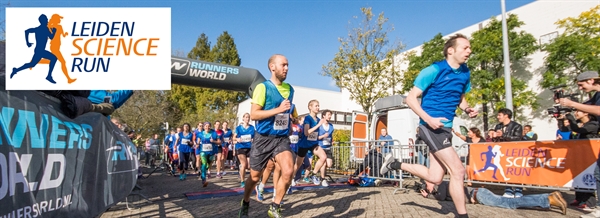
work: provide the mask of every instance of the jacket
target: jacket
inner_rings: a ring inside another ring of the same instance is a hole
[[[573,115],[567,113],[566,117],[569,121],[570,123],[570,127],[572,131],[577,133],[578,137],[578,139],[583,139],[600,138],[599,134],[598,133],[599,129],[599,125],[598,121],[589,121],[587,122],[581,127],[578,126],[576,121]]]
[[[502,130],[503,132],[502,136],[498,138],[495,139],[498,141],[521,141],[523,137],[523,127],[519,124],[514,121],[510,121],[510,123],[506,125],[506,129],[505,127],[503,131],[504,124],[501,123],[496,125],[497,126],[493,129],[496,130]]]

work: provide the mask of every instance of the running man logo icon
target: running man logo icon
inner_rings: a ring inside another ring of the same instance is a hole
[[[497,145],[495,145],[492,149],[492,145],[488,146],[488,151],[480,153],[481,161],[484,161],[484,167],[481,169],[476,171],[476,173],[480,173],[490,169],[489,168],[493,169],[493,173],[492,178],[496,180],[498,180],[496,176],[498,169],[500,170],[500,173],[505,181],[511,180],[505,176],[503,168],[500,162],[501,157],[505,155],[503,154],[502,154],[500,150],[501,146]],[[485,156],[485,162],[483,156]]]
[[[46,80],[52,84],[56,84],[52,76],[52,73],[57,60],[60,62],[62,71],[70,84],[77,80],[71,78],[68,73],[66,63],[64,58],[60,51],[61,43],[61,37],[65,37],[69,34],[63,31],[62,25],[60,23],[63,17],[58,14],[53,14],[49,21],[45,14],[41,14],[38,19],[40,25],[26,30],[26,34],[25,39],[27,47],[30,47],[35,44],[34,53],[31,61],[18,68],[13,68],[10,78],[11,79],[19,72],[27,68],[31,69],[38,64],[49,64],[48,74]],[[29,37],[30,32],[35,34],[35,43],[31,43],[30,44]],[[45,50],[49,38],[50,40],[50,51]]]
[[[445,138],[442,144],[444,145],[451,144],[448,138]]]

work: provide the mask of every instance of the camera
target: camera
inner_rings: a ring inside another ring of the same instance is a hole
[[[421,190],[423,190],[427,191],[427,187],[425,181],[423,180],[420,181],[422,182],[416,181],[415,182],[413,186],[413,190],[418,193],[420,193]]]
[[[575,97],[579,95],[580,94],[574,94],[568,93],[567,94],[565,90],[561,89],[567,86],[565,85],[561,85],[563,86],[559,86],[551,88],[551,89],[554,93],[553,98],[555,102],[562,98],[568,98],[573,101],[578,102],[578,98]],[[558,118],[559,116],[573,111],[573,109],[572,108],[564,107],[558,104],[550,108],[547,109],[548,114],[553,116],[554,118]]]

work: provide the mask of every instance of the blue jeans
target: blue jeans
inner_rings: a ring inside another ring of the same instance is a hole
[[[429,157],[426,157],[423,153],[425,152],[421,151],[418,151],[418,164],[423,165],[425,165],[428,169],[430,164]]]
[[[524,190],[520,187],[514,187],[509,186],[505,188],[505,193],[509,193],[513,194],[518,193],[516,192],[522,193],[522,190]],[[513,187],[514,189],[514,190],[513,192]]]
[[[501,196],[496,195],[487,189],[483,188],[479,188],[476,196],[478,202],[484,205],[496,207],[512,209],[521,208],[528,208],[537,207],[546,208],[550,208],[549,200],[548,198],[549,194],[541,194],[525,195],[519,198],[505,198]]]

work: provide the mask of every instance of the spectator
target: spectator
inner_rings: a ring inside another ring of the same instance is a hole
[[[559,129],[557,130],[556,137],[557,140],[568,140],[572,138],[572,132],[570,128],[570,121],[567,119],[559,119],[558,121],[559,125]],[[561,122],[564,125],[560,125]]]
[[[502,109],[500,109],[497,115],[497,118],[500,123],[496,125],[495,130],[494,138],[498,139],[498,141],[521,141],[523,137],[523,126],[516,122],[511,120],[512,118],[512,110],[505,108]]]
[[[133,90],[120,90],[112,92],[107,91],[103,90],[92,90],[88,97],[89,100],[94,104],[107,103],[111,103],[114,107],[115,110],[121,107],[133,94]],[[106,97],[110,98],[110,102],[105,102]]]
[[[587,93],[596,92],[592,97],[582,104],[574,102],[567,98],[558,99],[556,103],[558,103],[563,106],[569,107],[596,116],[596,121],[600,120],[600,77],[596,71],[586,71],[577,76],[577,84],[579,89]],[[597,161],[597,165],[594,171],[594,175],[596,187],[596,192],[597,196],[600,196],[600,161]],[[582,215],[582,217],[600,217],[600,200],[596,206],[594,211],[589,214]],[[571,127],[573,127],[573,123],[571,123]]]
[[[574,112],[575,116],[571,114],[566,114],[566,121],[567,119],[570,125],[569,126],[573,133],[575,133],[577,137],[574,139],[590,139],[598,137],[598,133],[599,125],[597,120],[596,122],[596,116],[590,114],[579,110]],[[575,206],[582,209],[592,209],[596,208],[596,199],[593,193],[585,192],[575,192],[575,200],[570,205]],[[577,121],[579,121],[581,126],[577,125]]]
[[[538,137],[538,135],[534,132],[532,130],[532,126],[530,125],[525,125],[523,129],[523,140],[526,141],[537,141]]]
[[[512,110],[505,108],[498,110],[497,118],[500,123],[496,125],[494,134],[493,138],[497,141],[518,141],[522,140],[523,136],[523,129],[521,125],[512,120]],[[512,188],[514,187],[506,187],[503,197],[510,197],[508,198],[517,197],[521,197],[523,196],[522,192],[522,188],[518,187]]]
[[[587,139],[598,138],[598,134],[599,124],[595,116],[577,109],[575,112],[575,117],[571,114],[566,114],[566,118],[569,122],[571,131],[577,134],[577,139]],[[577,123],[577,121],[579,121],[581,125],[580,127]]]
[[[494,137],[495,131],[494,129],[490,129],[489,128],[488,133],[486,137],[486,142],[492,142],[494,141]]]
[[[452,130],[455,135],[460,138],[464,141],[468,143],[478,143],[483,141],[484,140],[479,129],[475,127],[471,127],[473,128],[470,128],[467,134],[467,136],[462,135],[461,133],[457,132],[453,129]]]
[[[146,156],[146,163],[147,167],[148,165],[153,168],[155,166],[154,164],[156,157],[159,148],[160,142],[158,138],[159,136],[158,134],[154,134],[153,136],[154,137],[149,140],[150,144],[148,152],[149,155]]]
[[[382,149],[382,153],[384,154],[389,153],[390,149],[389,147],[393,145],[393,138],[387,133],[387,129],[383,128],[381,130],[381,134],[379,138],[380,142],[380,145]]]

